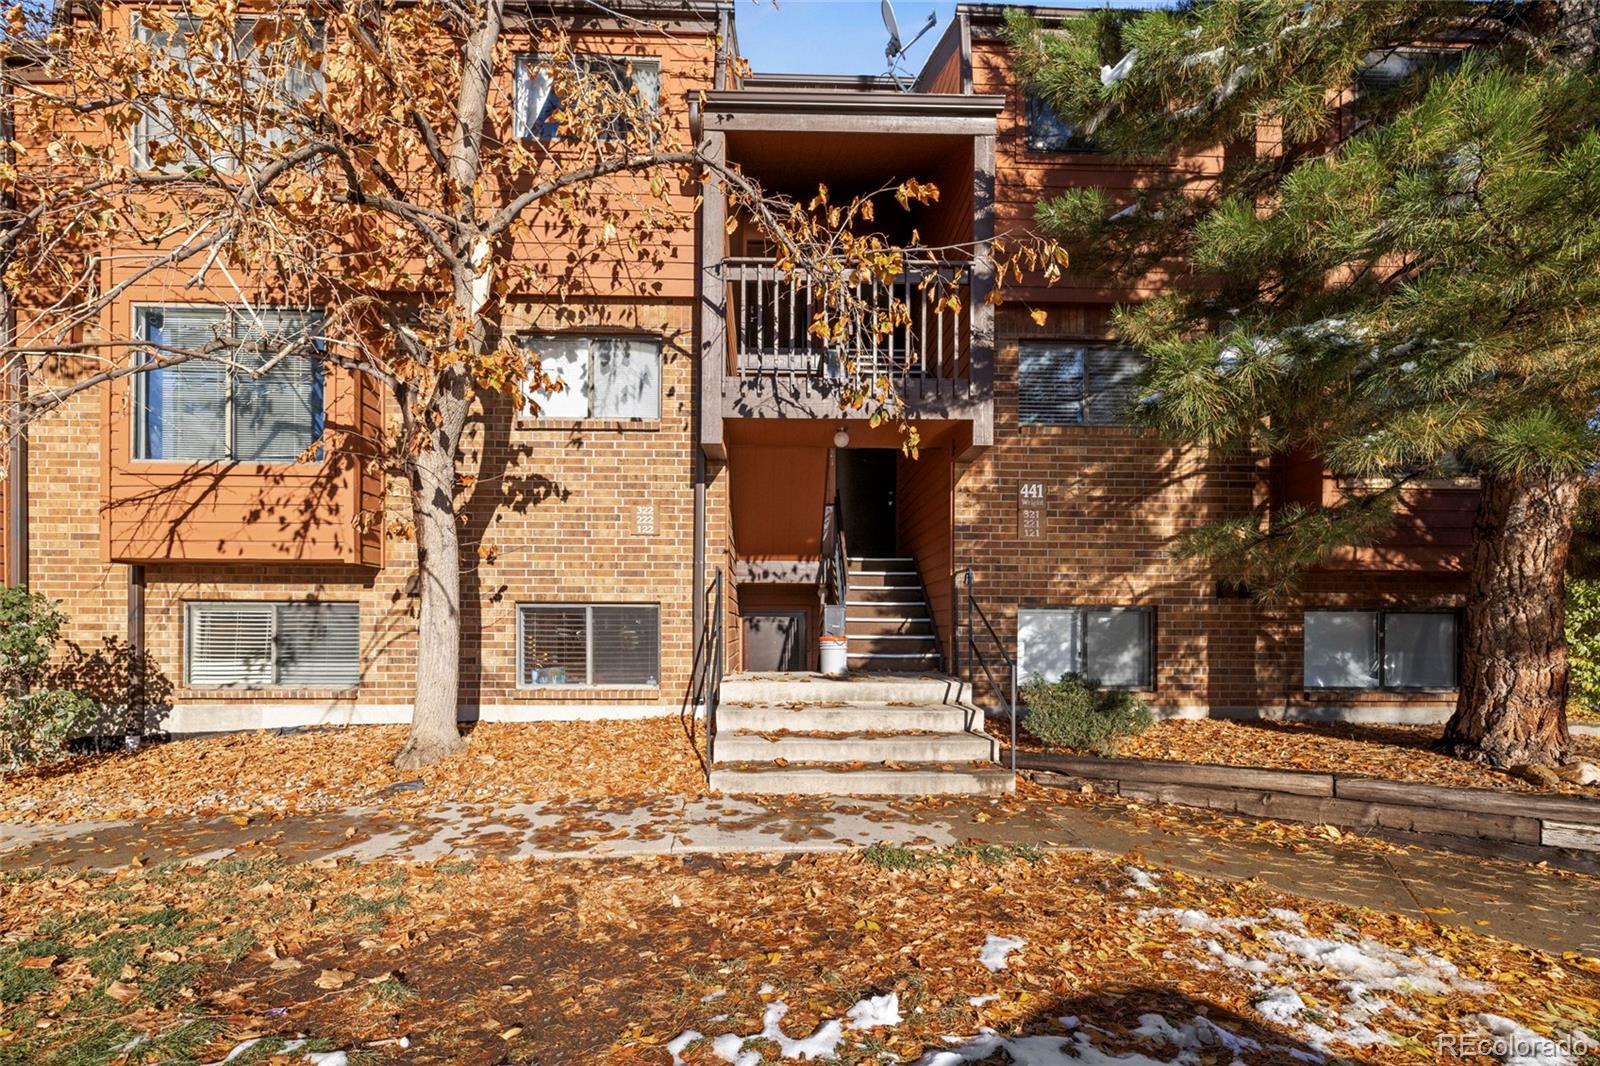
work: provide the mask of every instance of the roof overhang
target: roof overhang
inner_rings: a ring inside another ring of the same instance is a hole
[[[846,91],[822,89],[803,90],[750,88],[706,92],[702,109],[704,128],[709,131],[789,131],[885,133],[929,133],[953,135],[993,135],[996,130],[996,118],[1006,103],[1003,95],[903,93],[896,91]]]

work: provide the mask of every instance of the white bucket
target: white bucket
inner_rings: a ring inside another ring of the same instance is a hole
[[[820,639],[819,650],[820,670],[825,675],[833,677],[843,677],[848,670],[847,639],[841,636],[833,637],[825,636]]]

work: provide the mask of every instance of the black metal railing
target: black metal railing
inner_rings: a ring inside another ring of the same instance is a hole
[[[996,632],[979,605],[973,592],[973,573],[969,567],[964,573],[966,620],[966,640],[968,680],[973,689],[972,697],[976,703],[976,687],[977,673],[981,669],[990,686],[999,698],[1007,699],[1010,723],[1010,769],[1014,775],[1017,769],[1017,737],[1018,681],[1016,664],[1005,643]],[[975,621],[982,623],[983,628],[1006,667],[1008,686],[1004,688],[998,683],[980,646]]]
[[[825,506],[822,535],[822,553],[818,581],[820,599],[825,606],[845,605],[848,599],[848,556],[843,524],[841,498],[836,494],[832,503]]]
[[[723,573],[722,568],[715,568],[707,594],[705,620],[695,653],[691,690],[694,704],[703,712],[706,735],[706,753],[705,764],[708,774],[714,763],[714,748],[724,664]]]
[[[788,378],[899,377],[964,377],[970,330],[968,269],[965,265],[922,261],[908,262],[904,271],[886,282],[863,271],[849,300],[854,307],[881,310],[885,325],[880,329],[865,321],[839,342],[826,341],[811,330],[823,302],[822,294],[814,292],[809,278],[782,270],[772,258],[727,258],[721,264],[728,293],[729,328],[733,340],[736,371],[741,376],[775,375]],[[904,310],[892,326],[887,324],[891,307]]]

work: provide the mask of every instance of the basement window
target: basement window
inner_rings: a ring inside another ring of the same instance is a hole
[[[349,689],[360,683],[360,632],[359,605],[354,603],[221,601],[186,603],[186,679],[190,688],[238,688]]]
[[[1308,689],[1448,690],[1458,686],[1458,618],[1454,611],[1307,610],[1304,616],[1304,686]]]
[[[1127,423],[1137,381],[1148,363],[1140,352],[1121,346],[1060,341],[1026,341],[1019,343],[1018,368],[1018,422],[1023,426],[1093,424],[1108,425]]]
[[[659,606],[654,604],[616,605],[584,604],[548,605],[523,604],[518,606],[518,666],[520,686],[530,687],[589,685],[604,686],[657,686],[660,680]]]
[[[1153,686],[1153,611],[1147,607],[1068,608],[1019,608],[1017,612],[1019,675],[1023,680],[1038,676],[1054,682],[1065,674],[1078,674],[1108,687],[1147,690]]]

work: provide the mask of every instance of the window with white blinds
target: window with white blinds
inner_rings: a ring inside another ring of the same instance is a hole
[[[1094,608],[1068,607],[1064,608],[1019,608],[1017,614],[1019,661],[1019,676],[1025,679],[1037,676],[1054,682],[1066,674],[1076,674],[1113,688],[1148,689],[1153,685],[1153,613],[1149,608],[1125,607]]]
[[[321,359],[305,350],[320,351],[320,315],[314,312],[274,309],[232,309],[202,306],[139,308],[136,313],[138,335],[153,347],[145,358],[200,349],[221,339],[239,343],[230,356],[241,368],[234,370],[201,358],[135,375],[134,458],[148,460],[220,460],[291,463],[322,439],[324,428],[324,373]]]
[[[516,57],[514,76],[514,132],[518,139],[552,140],[561,134],[555,116],[562,103],[555,92],[548,57],[521,53]],[[570,57],[574,68],[582,77],[596,79],[604,90],[624,96],[636,93],[646,109],[652,111],[659,107],[661,63],[656,59],[615,57],[581,54]],[[615,125],[604,139],[623,139],[628,132],[624,125],[630,118],[619,112],[612,121]]]
[[[599,336],[566,334],[523,337],[523,346],[537,353],[544,373],[563,382],[561,390],[526,390],[525,416],[555,419],[652,420],[660,418],[662,346],[658,338],[628,335]]]
[[[1450,690],[1458,687],[1458,619],[1455,611],[1309,610],[1304,613],[1303,646],[1303,684],[1308,689]]]
[[[219,601],[186,604],[186,668],[188,685],[193,688],[355,688],[360,682],[360,642],[359,605],[352,603],[297,602],[291,603]]]
[[[587,685],[652,686],[659,684],[659,607],[655,605],[524,605],[518,607],[519,683],[524,686]]]
[[[1118,424],[1126,422],[1139,377],[1147,364],[1139,352],[1120,346],[1049,341],[1024,341],[1019,344],[1018,389],[1018,416],[1020,425]]]

